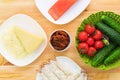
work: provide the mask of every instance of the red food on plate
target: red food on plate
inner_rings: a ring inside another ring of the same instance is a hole
[[[58,0],[49,10],[48,12],[54,19],[55,20],[59,19],[73,4],[78,0]]]

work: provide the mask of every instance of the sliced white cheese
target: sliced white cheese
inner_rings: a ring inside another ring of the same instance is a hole
[[[64,62],[60,60],[56,60],[56,63],[59,68],[68,76],[73,74],[72,71],[67,67],[72,67],[68,65],[70,64],[65,62]]]
[[[65,74],[61,69],[60,71],[60,67],[59,69],[56,63],[56,61],[51,61],[49,65],[51,67],[49,67],[51,71],[55,74],[56,74],[56,75],[59,79],[60,80],[66,80],[67,79],[67,75],[65,75]]]
[[[2,45],[6,52],[13,56],[13,57],[17,58],[25,56],[27,53],[24,49],[23,47],[16,36],[16,34],[14,32],[14,28],[12,27],[10,28],[9,26],[7,29],[3,31],[3,32],[0,36],[0,41],[2,42],[1,46]]]
[[[42,44],[43,38],[39,36],[26,31],[18,27],[16,27],[14,28],[15,32],[16,36],[17,36],[24,48],[28,53],[32,53],[36,48],[37,50],[37,48],[40,44],[41,42]]]
[[[87,80],[87,76],[84,70],[80,68],[80,70],[78,66],[76,68],[73,63],[74,62],[70,62],[69,59],[64,59],[59,57],[59,60],[57,57],[56,60],[52,60],[48,63],[50,64],[47,64],[42,68],[41,73],[45,74],[46,77],[50,80]],[[79,69],[74,69],[77,68]]]
[[[0,35],[0,40],[2,44],[1,44],[6,52],[7,53],[14,57],[14,58],[19,59],[24,57],[31,53],[36,49],[37,49],[39,45],[40,45],[43,40],[42,37],[36,35],[22,29],[16,26],[13,26],[9,27],[3,30],[1,34]]]
[[[46,77],[50,80],[59,80],[56,75],[52,72],[50,71],[48,66],[46,66],[42,69],[42,73],[46,75],[44,76],[48,76]]]

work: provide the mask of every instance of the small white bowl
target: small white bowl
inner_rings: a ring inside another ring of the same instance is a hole
[[[49,43],[51,48],[57,52],[61,52],[65,51],[70,47],[71,43],[71,38],[70,34],[66,31],[62,29],[58,29],[58,30],[56,30],[52,32],[49,38]],[[66,34],[67,32],[67,34],[69,37],[69,42],[66,48],[62,49],[63,50],[58,50],[54,48],[50,41],[50,40],[52,36],[55,32],[59,31],[59,30],[62,31],[64,31]]]

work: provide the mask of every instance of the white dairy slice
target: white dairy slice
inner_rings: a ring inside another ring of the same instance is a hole
[[[71,60],[69,58],[63,57],[57,57],[56,60],[51,60],[48,64],[44,66],[40,72],[44,74],[45,74],[46,77],[50,80],[87,80],[87,75],[83,69],[81,68]],[[38,78],[37,80],[39,80]]]
[[[39,36],[26,31],[18,27],[16,27],[14,28],[15,32],[16,36],[17,36],[24,48],[28,53],[32,53],[36,48],[37,50],[37,48],[43,40],[43,38]]]
[[[23,47],[16,36],[15,32],[14,34],[14,29],[12,26],[11,28],[9,27],[5,30],[4,31],[1,35],[0,33],[0,39],[2,43],[3,44],[1,44],[7,53],[9,53],[9,55],[11,55],[15,58],[22,57],[26,55],[27,53],[24,49]]]
[[[50,71],[48,66],[46,66],[42,69],[42,73],[45,74],[46,77],[50,80],[59,80],[55,74]]]
[[[37,47],[41,44],[43,40],[42,37],[36,35],[31,33],[16,26],[12,26],[10,27],[9,27],[3,30],[1,34],[0,33],[0,38],[1,44],[6,52],[7,53],[17,59],[20,58],[22,58],[29,54],[31,54],[36,48],[37,50]]]
[[[56,61],[51,61],[49,65],[51,67],[49,67],[51,71],[55,74],[56,74],[56,75],[59,79],[60,80],[66,80],[67,78],[67,77],[64,72],[59,69],[56,63]]]
[[[82,70],[83,69],[79,67],[75,62],[70,59],[66,57],[57,57],[56,60],[57,64],[60,68],[63,72],[64,71],[67,76],[80,73]]]
[[[65,64],[67,63],[63,64],[65,63],[58,60],[56,62],[57,65],[67,76],[72,74],[71,72],[68,68],[68,66],[67,68]]]

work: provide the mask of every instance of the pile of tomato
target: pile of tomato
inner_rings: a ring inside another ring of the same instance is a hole
[[[102,36],[103,36],[102,32],[94,27],[93,25],[88,24],[85,26],[85,30],[81,32],[79,32],[78,37],[78,38],[80,41],[79,45],[78,46],[78,51],[82,54],[86,54],[91,57],[95,55],[99,49],[103,48],[104,46],[104,44],[102,40]]]

